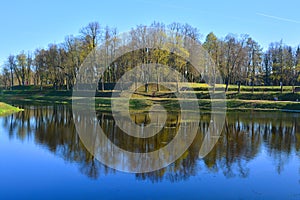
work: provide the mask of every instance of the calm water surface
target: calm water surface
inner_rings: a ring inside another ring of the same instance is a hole
[[[273,112],[243,112],[227,114],[224,130],[215,147],[204,159],[199,159],[198,155],[205,131],[210,121],[210,114],[202,114],[198,133],[191,147],[173,164],[156,172],[135,174],[116,171],[100,163],[87,151],[77,135],[72,117],[72,111],[71,107],[63,105],[54,106],[25,106],[25,111],[5,117],[0,117],[0,199],[128,199],[300,199],[300,125],[298,121],[300,114]],[[172,139],[174,132],[179,125],[177,121],[178,117],[175,113],[169,117],[166,125],[159,137],[146,140],[135,140],[123,134],[121,130],[117,129],[110,113],[102,113],[98,112],[98,121],[110,140],[122,148],[132,151],[152,151],[160,148]],[[149,124],[149,116],[145,114],[132,114],[132,120],[139,124]]]

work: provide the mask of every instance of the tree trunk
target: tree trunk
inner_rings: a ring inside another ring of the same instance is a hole
[[[101,84],[102,86],[102,91],[104,91],[105,90],[104,85],[104,74],[103,72]]]
[[[228,90],[228,86],[229,88],[228,82],[226,83],[225,92],[229,91]]]
[[[70,89],[70,81],[68,75],[66,78],[66,90],[69,91]]]
[[[177,92],[179,92],[179,78],[177,74],[176,87],[177,85]]]
[[[156,85],[157,87],[157,91],[160,91],[159,80],[159,74],[157,72],[157,81]]]
[[[240,94],[241,88],[240,90],[241,86],[241,82],[239,80],[238,85],[238,94]]]
[[[11,68],[11,86],[10,90],[13,90],[14,82],[13,70]]]
[[[148,82],[146,82],[145,87],[145,92],[148,93]]]
[[[225,81],[226,85],[225,90],[225,94],[228,90],[230,81],[230,77],[228,77],[230,76],[226,77]]]

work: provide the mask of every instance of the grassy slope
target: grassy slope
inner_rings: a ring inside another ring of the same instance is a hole
[[[276,86],[258,86],[254,87],[254,93],[252,93],[252,87],[248,86],[241,86],[241,94],[237,94],[237,86],[230,86],[229,91],[226,95],[226,101],[228,110],[238,110],[236,109],[244,110],[248,109],[269,110],[293,110],[300,111],[300,93],[292,94],[292,86],[285,86],[283,94],[280,91],[280,87]],[[71,100],[72,92],[60,91],[55,91],[49,87],[41,91],[36,87],[28,86],[22,89],[18,88],[13,91],[4,91],[0,97],[0,101],[8,103],[23,103],[36,104],[63,103],[70,104]],[[184,91],[188,93],[195,93],[200,100],[199,101],[200,109],[209,110],[211,105],[206,84],[201,84],[193,83],[189,86],[193,88],[193,91]],[[140,109],[152,105],[151,100],[152,90],[155,91],[156,87],[150,85],[148,96],[138,95],[133,95],[134,100],[131,101],[130,106],[134,109]],[[96,104],[100,109],[109,110],[110,108],[110,99],[103,97],[96,97]],[[167,101],[162,98],[157,100],[170,109],[176,109],[177,105],[174,100],[169,100]],[[100,96],[108,96],[110,92],[108,91],[100,94]],[[224,85],[217,85],[217,89],[223,90]],[[142,94],[145,89],[141,87],[137,92]],[[278,99],[278,101],[274,101],[274,97]]]
[[[22,111],[22,109],[17,108],[7,104],[0,102],[0,116],[6,115],[12,113]]]

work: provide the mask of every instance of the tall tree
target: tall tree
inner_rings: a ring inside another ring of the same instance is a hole
[[[88,46],[87,47],[88,50],[90,51],[97,47],[100,41],[101,43],[103,35],[103,30],[98,22],[92,22],[80,30],[80,32],[82,35],[83,40],[85,41]]]
[[[204,43],[203,42],[203,47],[206,49],[213,60],[214,61],[213,65],[215,65],[214,69],[212,69],[212,73],[213,81],[212,80],[213,86],[213,91],[215,91],[216,77],[216,69],[217,71],[220,66],[219,65],[220,58],[219,60],[220,52],[220,42],[219,40],[213,32],[210,32],[206,37],[206,39]]]
[[[258,70],[261,66],[262,59],[261,61],[262,50],[258,43],[251,38],[249,37],[247,41],[248,62],[248,67],[251,71],[251,76],[252,94],[254,91],[255,79],[258,72]]]
[[[17,65],[18,67],[16,71],[17,76],[20,77],[22,86],[26,85],[25,84],[26,74],[26,69],[27,63],[26,54],[23,52],[21,52],[21,53],[17,55]]]
[[[66,78],[67,90],[71,89],[75,83],[76,74],[78,73],[79,69],[79,67],[85,58],[86,54],[86,53],[82,51],[84,50],[83,46],[83,42],[78,38],[73,36],[67,36],[63,45],[66,54],[65,56],[65,60],[64,64],[65,70],[64,70]]]
[[[8,89],[9,87],[10,85],[11,87],[10,80],[11,82],[10,73],[9,65],[8,67],[7,65],[3,67],[2,71],[0,76],[2,84],[3,84],[5,89]]]
[[[270,50],[267,50],[263,55],[263,64],[264,80],[264,85],[268,86],[271,84],[270,75],[271,77],[272,65],[272,54]]]
[[[86,56],[91,53],[93,53],[93,55],[91,55],[90,60],[92,66],[96,66],[96,52],[94,51],[95,49],[102,40],[103,42],[103,32],[104,32],[102,28],[98,22],[91,22],[85,27],[80,30],[80,32],[82,36],[83,43],[85,56]],[[86,79],[86,81],[91,82],[98,81],[96,80],[98,77],[98,73],[97,68],[93,67],[90,67],[87,72],[86,70],[87,76],[90,77]]]
[[[35,83],[40,85],[40,89],[43,90],[43,86],[47,81],[48,74],[47,71],[47,66],[46,62],[47,60],[46,55],[47,57],[47,51],[44,49],[37,49],[35,52],[35,57],[34,64],[36,68],[35,69]]]
[[[233,35],[227,35],[224,42],[225,44],[224,51],[225,61],[224,66],[223,73],[225,77],[225,85],[226,83],[225,89],[225,93],[226,91],[227,93],[229,84],[231,84],[233,79],[234,79],[235,72],[239,70],[242,65],[244,64],[245,58],[245,47],[248,36],[246,36],[242,35],[241,38],[238,38]]]
[[[10,70],[11,80],[11,85],[10,89],[13,90],[14,82],[14,71],[16,67],[16,62],[15,57],[14,55],[10,55],[8,58],[8,63],[7,63]]]
[[[293,83],[297,83],[298,82],[299,84],[300,80],[300,48],[298,45],[295,55],[295,66],[294,70]],[[293,91],[294,93],[294,90]]]
[[[26,60],[26,65],[27,63],[26,70],[27,70],[26,73],[27,76],[26,79],[27,84],[31,84],[31,73],[32,69],[31,68],[33,64],[33,61],[32,54],[28,52]]]

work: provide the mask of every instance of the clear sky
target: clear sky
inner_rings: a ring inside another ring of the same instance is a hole
[[[127,31],[139,24],[144,24],[149,25],[154,21],[162,22],[166,24],[176,22],[187,23],[198,28],[203,35],[203,40],[208,33],[212,31],[219,37],[224,37],[229,33],[240,34],[247,33],[262,45],[262,47],[267,48],[270,42],[280,41],[282,38],[284,43],[295,47],[300,44],[300,0],[294,0],[277,1],[271,0],[253,0],[249,1],[235,0],[149,0],[86,0],[82,1],[70,0],[51,0],[47,1],[37,0],[9,0],[0,2],[0,67],[10,54],[16,54],[23,50],[33,52],[36,48],[45,47],[50,43],[61,43],[67,35],[78,35],[79,29],[93,21],[97,21],[104,26],[117,27],[119,32]]]

